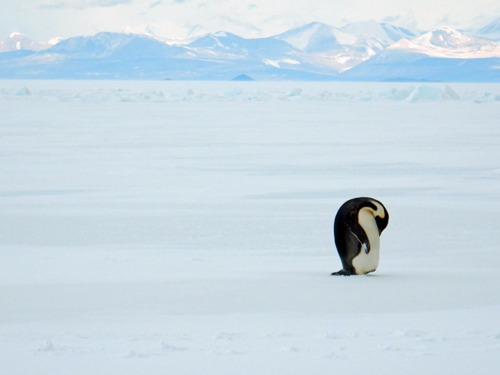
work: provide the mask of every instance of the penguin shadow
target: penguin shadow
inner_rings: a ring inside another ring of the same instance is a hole
[[[370,272],[366,274],[358,275],[360,274],[340,274],[337,272],[330,273],[329,276],[335,279],[339,278],[344,279],[355,278],[353,279],[371,278],[390,279],[395,278],[399,279],[404,278],[408,278],[408,275],[406,274],[391,272],[386,272],[374,270],[375,271]]]
[[[366,279],[374,281],[376,280],[381,281],[387,281],[391,283],[398,282],[406,283],[419,277],[412,273],[388,271],[387,272],[381,271],[376,271],[367,274],[359,275],[356,274],[352,275],[334,275],[330,274],[327,276],[335,280],[339,279],[346,280],[364,280]]]

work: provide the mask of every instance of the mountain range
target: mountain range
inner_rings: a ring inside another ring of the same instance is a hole
[[[469,82],[500,82],[500,17],[475,29],[458,31],[448,27],[443,27],[429,31],[413,31],[386,23],[371,21],[355,23],[340,27],[314,22],[271,37],[247,39],[228,32],[209,33],[189,40],[173,41],[151,35],[102,32],[95,35],[74,37],[63,40],[57,38],[44,42],[36,42],[19,33],[14,33],[0,41],[0,79],[168,79],[229,80],[243,74],[257,80],[333,80],[356,81],[446,81]]]

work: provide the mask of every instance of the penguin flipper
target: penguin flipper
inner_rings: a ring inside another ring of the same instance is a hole
[[[355,237],[360,244],[362,248],[365,252],[367,254],[369,253],[371,248],[369,240],[364,230],[358,222],[351,224],[351,231],[350,229],[351,234]]]

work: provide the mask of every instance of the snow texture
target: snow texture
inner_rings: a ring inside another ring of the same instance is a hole
[[[0,361],[3,374],[133,375],[138,374],[398,374],[458,374],[495,373],[500,365],[500,266],[498,240],[500,168],[499,85],[416,86],[404,84],[252,83],[176,82],[0,81],[0,125]],[[333,218],[342,203],[355,196],[371,196],[384,202],[391,219],[381,238],[379,270],[368,276],[333,277],[329,274],[342,268],[331,237]]]

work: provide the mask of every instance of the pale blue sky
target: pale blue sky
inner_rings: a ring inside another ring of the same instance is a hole
[[[205,32],[223,30],[232,32],[245,37],[269,36],[312,21],[318,21],[337,26],[350,22],[374,19],[380,22],[388,17],[403,16],[393,21],[405,25],[418,25],[422,30],[445,24],[449,26],[460,28],[466,27],[484,17],[500,17],[500,0],[351,0],[347,1],[303,0],[288,1],[280,0],[79,0],[0,0],[0,38],[8,36],[11,32],[18,31],[34,39],[41,40],[58,36],[65,38],[78,35],[92,35],[100,31],[132,31],[141,32],[148,31],[160,36],[173,37],[184,37]]]

